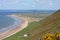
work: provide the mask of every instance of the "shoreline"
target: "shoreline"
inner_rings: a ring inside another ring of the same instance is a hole
[[[6,28],[3,28],[0,30],[1,31],[0,34],[5,32],[5,31],[7,31],[7,30],[11,30],[17,27],[17,26],[20,25],[21,22],[22,21],[22,19],[19,19],[15,17],[9,16],[8,17],[10,17],[14,19],[15,22],[13,24]],[[6,15],[7,16],[7,15]]]
[[[22,21],[20,24],[21,25],[19,25],[15,28],[11,30],[5,31],[4,33],[0,34],[0,40],[1,40],[10,36],[14,34],[15,34],[28,26],[28,20],[24,18],[20,17],[16,15],[10,15],[16,17],[23,20]]]

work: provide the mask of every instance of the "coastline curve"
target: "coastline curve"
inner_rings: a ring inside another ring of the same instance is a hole
[[[7,15],[13,17],[20,19],[22,19],[21,24],[22,25],[19,24],[16,28],[3,32],[5,33],[0,34],[0,38],[1,40],[10,36],[22,30],[28,26],[28,23],[27,19],[20,17],[16,15]]]

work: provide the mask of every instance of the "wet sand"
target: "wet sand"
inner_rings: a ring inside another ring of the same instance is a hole
[[[28,26],[28,20],[22,17],[20,17],[16,15],[10,15],[16,17],[23,20],[22,21],[20,24],[21,25],[19,25],[14,29],[6,31],[0,34],[0,40],[1,40],[10,36],[22,30]]]

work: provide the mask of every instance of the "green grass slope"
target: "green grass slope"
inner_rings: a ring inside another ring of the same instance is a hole
[[[43,35],[47,33],[57,33],[55,32],[60,31],[60,10],[58,10],[58,11],[44,19],[39,22],[34,22],[30,24],[29,25],[29,26],[20,32],[17,33],[13,35],[12,36],[5,39],[3,40],[40,40]],[[25,34],[25,33],[29,35],[25,38],[17,38],[19,37],[24,34]]]

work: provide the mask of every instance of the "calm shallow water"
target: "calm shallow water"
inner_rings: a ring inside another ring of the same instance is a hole
[[[21,25],[18,23],[21,23],[21,20],[14,17],[12,17],[4,15],[0,15],[0,33],[6,31],[10,29],[16,28],[18,24]]]

